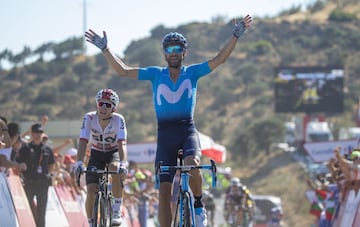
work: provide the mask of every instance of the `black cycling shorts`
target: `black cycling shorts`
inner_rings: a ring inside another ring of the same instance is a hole
[[[89,161],[87,166],[87,170],[88,170],[93,167],[95,167],[98,169],[104,169],[106,165],[106,164],[110,164],[112,162],[119,162],[120,160],[119,153],[117,149],[112,151],[105,152],[99,151],[92,149],[91,152]],[[86,184],[94,183],[98,184],[99,180],[99,176],[95,174],[87,173],[86,174]]]

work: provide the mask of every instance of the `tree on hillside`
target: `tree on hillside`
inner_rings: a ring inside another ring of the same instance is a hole
[[[40,55],[39,56],[38,62],[39,61],[41,61],[41,63],[44,59],[44,55],[47,53],[51,52],[53,47],[55,44],[53,42],[50,42],[43,44],[37,48],[34,52],[34,54]]]
[[[277,142],[281,141],[284,136],[284,130],[285,132],[284,124],[278,119],[276,118],[272,118],[274,119],[266,119],[255,123],[250,129],[251,135],[252,133],[252,138],[256,140],[256,144],[257,150],[262,151],[270,152],[270,148],[271,144]]]
[[[24,46],[23,50],[19,54],[13,55],[10,53],[9,52],[9,56],[8,60],[12,63],[13,63],[14,67],[16,67],[21,63],[22,66],[25,66],[26,59],[31,56],[32,53],[30,47]]]
[[[248,130],[240,129],[240,131],[236,133],[235,132],[236,136],[234,140],[233,138],[233,144],[230,145],[231,157],[232,161],[240,161],[247,160],[251,158],[256,156],[257,152],[256,151],[256,141]]]
[[[256,76],[258,73],[258,67],[255,63],[249,62],[247,62],[242,65],[236,73],[235,77],[239,78],[244,86],[245,87],[244,92],[244,93],[245,98],[248,94],[248,88],[250,84],[256,81]]]
[[[76,38],[74,37],[72,38],[70,38],[58,44],[56,44],[53,46],[53,50],[56,59],[66,58],[74,56],[74,55],[82,53],[84,51],[83,38],[83,37]]]
[[[282,121],[276,118],[268,118],[255,123],[246,128],[242,128],[236,133],[230,148],[234,160],[245,160],[256,156],[262,152],[270,152],[270,147],[272,143],[278,142],[284,137],[284,133],[285,129]]]
[[[0,69],[2,69],[2,65],[1,63],[3,60],[7,60],[11,52],[9,51],[11,50],[6,49],[4,50],[1,52],[0,51]]]

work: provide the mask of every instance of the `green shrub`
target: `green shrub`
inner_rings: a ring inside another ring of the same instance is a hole
[[[330,13],[329,18],[330,21],[341,22],[349,22],[357,20],[357,18],[355,14],[348,13],[343,11],[339,9],[336,9]]]

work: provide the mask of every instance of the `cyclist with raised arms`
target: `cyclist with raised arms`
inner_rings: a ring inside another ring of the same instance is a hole
[[[121,174],[112,175],[112,190],[114,198],[112,225],[121,225],[122,219],[120,209],[122,203],[123,189],[123,181],[126,177],[127,171],[125,164],[127,157],[126,143],[127,135],[127,131],[125,121],[123,116],[115,112],[119,102],[119,97],[112,89],[104,89],[97,92],[96,99],[97,110],[92,112],[87,112],[84,116],[80,134],[76,164],[75,169],[80,174],[84,169],[83,162],[88,142],[91,141],[91,149],[90,158],[87,167],[88,170],[94,167],[98,169],[104,169],[107,163],[110,171],[116,171]],[[95,202],[95,198],[98,187],[99,175],[88,173],[86,174],[87,194],[85,205],[90,227],[93,221],[92,216],[93,207]]]
[[[227,60],[235,47],[238,39],[249,26],[253,20],[248,14],[238,24],[234,18],[233,23],[233,31],[230,39],[214,58],[202,63],[185,66],[183,62],[188,50],[188,41],[181,33],[173,32],[165,35],[162,41],[162,46],[167,63],[167,67],[156,66],[141,68],[128,66],[118,57],[111,52],[108,46],[106,32],[103,32],[103,37],[101,37],[92,30],[85,32],[86,40],[96,46],[101,50],[108,62],[112,67],[120,76],[141,80],[147,80],[152,83],[153,93],[153,101],[158,123],[157,151],[156,156],[155,165],[162,161],[164,165],[176,165],[178,150],[183,148],[185,165],[200,165],[200,145],[198,136],[194,122],[194,112],[196,101],[197,83],[198,79],[210,73]],[[160,174],[159,203],[159,219],[161,227],[166,227],[170,226],[172,221],[170,204],[172,181],[174,174]],[[202,176],[199,170],[191,171],[190,186],[195,198],[194,206],[195,208],[197,227],[206,226],[207,222],[206,212],[203,204],[201,200],[202,196]]]

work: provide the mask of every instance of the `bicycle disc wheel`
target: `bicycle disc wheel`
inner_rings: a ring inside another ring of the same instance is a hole
[[[93,210],[93,215],[92,213],[93,221],[93,227],[99,227],[101,226],[100,219],[100,213],[99,213],[101,210],[100,206],[101,202],[101,193],[99,192],[97,192],[94,205]]]

